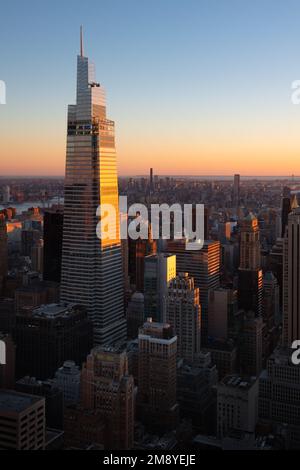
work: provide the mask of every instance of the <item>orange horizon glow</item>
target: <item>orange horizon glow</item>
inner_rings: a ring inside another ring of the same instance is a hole
[[[300,146],[297,120],[290,119],[283,122],[257,120],[250,126],[249,116],[246,122],[234,123],[228,120],[222,124],[222,119],[217,122],[194,122],[191,127],[180,127],[180,121],[169,124],[169,129],[164,128],[163,123],[131,123],[123,128],[121,120],[117,118],[116,138],[118,171],[118,176],[147,175],[151,166],[157,175],[222,176],[232,175],[236,173],[247,176],[288,176],[300,174]],[[17,124],[17,134],[7,121],[1,129],[0,152],[0,176],[64,176],[66,152],[66,123],[63,115],[52,123],[36,120],[28,122],[23,117]]]
[[[276,142],[276,146],[254,141],[248,143],[248,147],[245,142],[229,142],[224,139],[215,143],[211,141],[185,145],[181,142],[156,142],[148,146],[143,142],[123,142],[119,140],[117,147],[118,176],[143,175],[147,174],[152,166],[155,174],[168,175],[187,175],[194,176],[205,175],[210,176],[239,174],[253,176],[284,176],[296,174],[300,174],[300,165],[299,150],[296,145],[288,145],[282,141]],[[65,137],[44,136],[37,141],[28,137],[28,141],[24,138],[17,140],[8,137],[0,143],[1,155],[8,155],[0,160],[0,176],[64,176],[65,168]]]

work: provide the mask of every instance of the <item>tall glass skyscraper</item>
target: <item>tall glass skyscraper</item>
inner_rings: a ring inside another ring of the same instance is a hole
[[[102,86],[96,82],[94,65],[84,56],[82,34],[81,30],[80,54],[77,58],[77,94],[76,105],[69,105],[68,112],[64,215],[61,286],[61,300],[65,302],[75,302],[85,306],[94,326],[94,344],[111,344],[126,338],[126,322],[124,317],[122,267],[119,218],[117,169],[116,162],[114,122],[106,118],[105,94]],[[99,204],[110,204],[114,206],[117,215],[116,226],[116,238],[112,240],[100,240],[95,231],[100,218],[96,214]]]

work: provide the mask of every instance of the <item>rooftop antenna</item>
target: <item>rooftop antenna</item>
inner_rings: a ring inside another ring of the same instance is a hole
[[[83,28],[81,24],[80,29],[80,56],[82,57],[84,56],[83,43]]]

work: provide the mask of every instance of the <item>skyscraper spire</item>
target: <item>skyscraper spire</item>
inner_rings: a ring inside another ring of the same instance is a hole
[[[83,28],[81,24],[80,29],[80,56],[82,57],[84,56],[83,43]]]

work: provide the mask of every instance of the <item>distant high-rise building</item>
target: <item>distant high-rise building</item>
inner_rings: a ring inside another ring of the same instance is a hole
[[[44,305],[34,310],[29,314],[18,314],[16,320],[16,325],[14,329],[14,336],[17,346],[16,364],[17,366],[17,377],[20,378],[27,375],[42,379],[53,378],[56,371],[67,359],[72,358],[77,364],[81,365],[92,346],[92,326],[91,321],[87,318],[87,314],[85,308],[76,304],[51,304]]]
[[[240,369],[244,376],[254,376],[258,377],[262,369],[263,345],[263,325],[264,327],[262,316],[256,317],[253,312],[249,312],[245,315],[240,340]]]
[[[248,311],[253,311],[256,316],[260,316],[262,313],[263,276],[261,268],[260,243],[258,220],[251,212],[242,222],[240,234],[240,265],[238,275],[238,285],[239,307],[247,312]]]
[[[263,318],[265,323],[271,328],[276,325],[280,322],[280,297],[279,293],[280,289],[276,276],[271,271],[267,271],[264,276],[263,283],[264,294],[263,303]]]
[[[150,196],[152,192],[153,192],[154,188],[153,172],[153,168],[150,168],[150,182],[149,180],[150,188]]]
[[[164,316],[164,320],[171,325],[177,337],[177,356],[182,358],[188,361],[193,362],[195,355],[200,352],[201,340],[201,308],[200,303],[199,288],[195,288],[193,278],[189,277],[188,273],[180,273],[177,277],[170,281],[164,302],[164,308],[165,312]]]
[[[279,286],[280,306],[282,310],[283,278],[283,256],[284,238],[277,238],[276,242],[273,246],[269,254],[268,261],[268,269],[274,273],[278,282]]]
[[[234,176],[233,191],[233,200],[236,207],[238,207],[240,203],[240,176],[239,174],[235,174]]]
[[[260,269],[261,265],[260,248],[260,242],[258,221],[256,217],[250,212],[249,215],[242,221],[240,233],[240,269],[255,270]]]
[[[220,223],[218,227],[218,239],[222,244],[226,243],[230,240],[231,234],[231,226],[230,222],[222,222],[224,223]]]
[[[45,419],[45,400],[44,398],[13,391],[0,390],[0,450],[44,450],[45,446],[45,430],[46,426]]]
[[[290,188],[285,187],[283,191],[282,205],[281,210],[281,237],[284,237],[285,233],[285,230],[288,223],[288,216],[291,211],[291,197]]]
[[[263,319],[264,323],[263,352],[263,357],[268,358],[276,347],[279,337],[279,326],[281,322],[280,297],[280,290],[278,282],[275,276],[271,271],[267,271],[264,276],[263,283]]]
[[[81,402],[84,409],[99,411],[106,426],[105,432],[106,436],[105,448],[112,449],[124,450],[133,448],[134,418],[134,381],[132,376],[128,372],[128,360],[126,352],[112,347],[100,347],[98,346],[91,351],[87,358],[82,370],[81,385]]]
[[[231,289],[219,288],[218,289],[210,291],[209,295],[208,316],[208,331],[209,337],[216,340],[227,341],[229,338],[230,334],[234,328],[235,315],[237,311],[237,292]]]
[[[300,214],[300,208],[296,208],[289,214],[287,230],[285,233],[283,256],[283,342],[286,347],[291,347],[293,341],[300,339],[300,303],[299,299],[300,287]]]
[[[195,286],[200,288],[200,298],[202,318],[201,325],[201,337],[202,345],[208,342],[208,311],[209,291],[217,289],[220,285],[220,263],[221,259],[220,242],[218,241],[206,240],[202,249],[201,250],[193,251],[186,250],[186,245],[185,240],[170,240],[167,244],[166,250],[171,253],[176,255],[177,272],[188,272],[190,276],[194,278]]]
[[[138,414],[145,425],[157,430],[174,429],[177,423],[178,417],[178,406],[176,396],[176,368],[177,346],[177,338],[174,334],[170,325],[165,323],[157,323],[149,319],[139,331],[138,382]]]
[[[36,229],[28,228],[30,229],[23,228],[21,234],[22,254],[31,258],[32,250],[38,240],[40,239],[41,235],[40,231]]]
[[[43,272],[43,252],[44,250],[43,239],[38,239],[35,243],[31,250],[31,265],[32,269],[36,272],[41,273]]]
[[[140,292],[144,292],[144,271],[145,257],[149,255],[157,253],[157,242],[153,239],[151,223],[145,222],[145,225],[147,225],[148,234],[148,238],[146,239],[139,238],[135,240],[131,238],[128,238],[128,269],[130,280],[130,284],[132,288],[137,290]],[[130,217],[129,220],[132,221],[135,217]]]
[[[135,292],[132,296],[127,309],[127,321],[128,337],[132,339],[137,338],[139,329],[143,324],[145,319],[144,302],[144,295],[139,292]]]
[[[43,256],[44,254],[43,269],[43,279],[49,281],[60,282],[61,278],[62,247],[63,223],[63,212],[58,210],[54,211],[46,211],[44,215],[44,227],[43,231],[44,245]]]
[[[153,240],[152,235],[151,225],[149,223],[148,236],[147,240],[140,239],[136,240],[136,245],[135,243],[136,249],[136,289],[141,292],[144,292],[144,283],[145,261],[145,257],[157,253],[157,245],[156,240]]]
[[[150,317],[159,322],[163,321],[164,296],[166,295],[169,284],[170,281],[176,277],[176,256],[163,253],[155,255],[150,255],[145,258],[144,285],[144,298],[145,318]]]
[[[86,307],[94,326],[94,343],[99,344],[111,344],[126,338],[126,322],[124,316],[123,278],[118,199],[118,188],[114,130],[114,122],[107,119],[104,89],[96,80],[94,66],[84,54],[81,34],[81,49],[77,59],[77,94],[76,105],[69,105],[68,112],[67,147],[64,208],[61,289],[61,301],[66,302],[75,302]],[[115,230],[113,237],[99,239],[95,230],[101,218],[96,215],[99,204],[109,204],[115,208],[116,221],[110,228]]]

